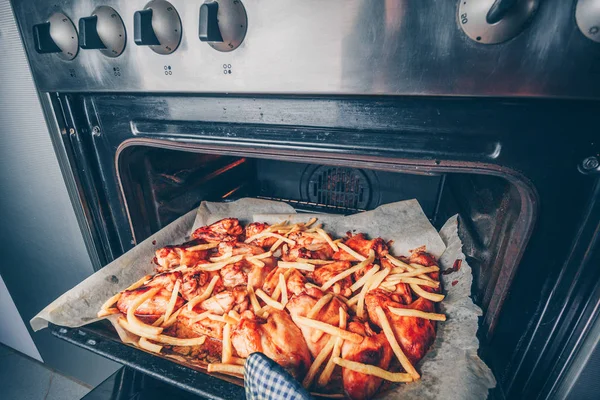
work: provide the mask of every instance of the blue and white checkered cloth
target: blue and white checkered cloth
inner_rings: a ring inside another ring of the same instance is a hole
[[[290,399],[309,400],[313,400],[313,397],[287,372],[280,366],[272,360],[261,353],[256,352],[250,355],[245,362],[244,379],[246,398],[248,400],[286,400]]]

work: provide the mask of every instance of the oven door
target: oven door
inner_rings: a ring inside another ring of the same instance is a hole
[[[264,97],[53,94],[51,98],[73,170],[83,198],[92,245],[103,265],[204,200],[218,201],[248,196],[285,200],[299,210],[351,213],[392,201],[416,197],[436,227],[457,212],[460,216],[460,233],[470,265],[474,266],[473,298],[484,311],[479,334],[482,344],[480,353],[493,370],[499,383],[494,393],[499,396],[544,396],[554,390],[548,377],[557,372],[560,352],[569,340],[553,328],[581,324],[576,315],[560,312],[574,293],[561,290],[595,275],[580,243],[590,243],[594,230],[581,231],[584,222],[597,221],[594,172],[582,162],[592,154],[592,137],[588,130],[574,130],[573,120],[584,126],[591,126],[597,106],[591,103],[481,99],[370,97]],[[234,388],[214,378],[151,356],[117,342],[114,335],[100,324],[82,329],[55,328],[56,335],[197,394],[226,397]],[[582,285],[578,296],[591,295],[593,287]],[[578,302],[581,313],[586,305]]]

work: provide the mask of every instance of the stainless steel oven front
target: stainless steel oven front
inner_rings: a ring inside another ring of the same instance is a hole
[[[526,0],[396,1],[268,1],[264,0],[168,1],[22,1],[12,2],[54,145],[90,255],[97,269],[205,199],[211,200],[250,196],[283,200],[301,209],[348,213],[407,198],[418,198],[434,225],[452,213],[459,213],[465,250],[475,270],[473,297],[484,310],[479,335],[482,342],[481,356],[491,365],[499,383],[492,396],[546,398],[565,391],[564,376],[577,382],[568,366],[575,362],[592,330],[598,294],[597,250],[599,146],[595,132],[600,86],[596,38],[598,15],[593,1]],[[226,397],[229,389],[205,377],[133,353],[131,349],[107,339],[101,330],[83,332],[56,329],[55,334],[90,350],[156,376],[199,394]],[[327,196],[318,184],[320,175],[358,182],[360,196]],[[104,338],[90,346],[90,334]]]

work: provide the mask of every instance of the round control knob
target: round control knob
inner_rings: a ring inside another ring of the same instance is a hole
[[[154,0],[145,5],[143,10],[134,12],[134,42],[138,45],[147,45],[155,52],[159,54],[169,54],[175,51],[180,43],[182,35],[182,27],[180,18],[178,13],[173,5],[167,1],[163,0]]]
[[[537,9],[539,0],[460,0],[458,11],[458,23],[469,38],[480,43],[489,44],[497,44],[508,40],[516,36],[519,32],[523,30],[526,24],[533,15]]]
[[[79,47],[77,30],[71,20],[65,15],[61,13],[53,13],[47,21],[47,22],[35,25],[33,27],[34,46],[36,51],[41,54],[51,53],[55,53],[61,58],[65,60],[71,60],[75,58],[78,52]]]
[[[121,18],[117,12],[112,8],[107,6],[99,6],[94,11],[90,17],[81,18],[79,21],[79,39],[81,49],[97,49],[106,56],[111,58],[118,57],[124,50],[126,42],[126,34],[125,27]]]
[[[228,52],[234,50],[240,46],[244,39],[247,31],[247,16],[246,11],[241,1],[237,0],[217,0],[204,3],[201,5],[199,13],[199,37],[201,41],[206,42],[216,50],[223,52]]]
[[[580,0],[577,2],[575,14],[577,24],[581,32],[588,38],[596,42],[600,42],[600,1],[596,0]]]

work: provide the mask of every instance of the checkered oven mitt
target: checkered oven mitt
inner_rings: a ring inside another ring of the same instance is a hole
[[[248,400],[287,400],[285,399],[313,400],[313,397],[287,372],[280,366],[272,360],[261,353],[256,352],[250,355],[245,362],[244,379],[246,398]]]

